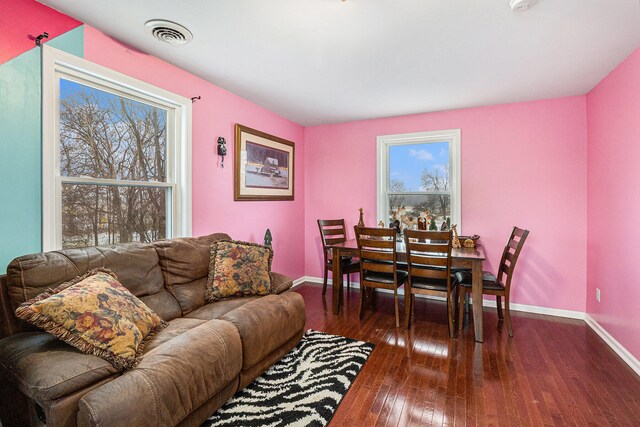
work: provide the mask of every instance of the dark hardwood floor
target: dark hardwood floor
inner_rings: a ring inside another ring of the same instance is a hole
[[[449,338],[445,302],[417,299],[414,322],[409,330],[395,328],[393,298],[382,294],[378,295],[375,311],[367,310],[362,320],[358,319],[359,290],[352,290],[347,294],[341,315],[332,315],[330,289],[323,299],[320,285],[305,283],[293,289],[304,297],[307,308],[307,327],[374,343],[376,347],[335,414],[329,426],[492,426],[640,426],[640,378],[583,321],[516,312],[512,312],[514,337],[509,338],[506,329],[499,325],[495,309],[484,309],[484,343],[474,343],[472,327],[467,324],[454,340]]]

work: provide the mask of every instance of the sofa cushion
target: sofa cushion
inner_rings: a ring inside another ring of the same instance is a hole
[[[110,363],[96,356],[82,353],[73,347],[44,332],[23,332],[3,339],[0,348],[0,368],[1,376],[14,382],[25,395],[37,401],[53,400],[86,387],[94,383],[118,373],[117,369]]]
[[[181,316],[181,310],[177,301],[164,287],[164,282],[157,252],[151,245],[131,243],[100,247],[91,247],[65,250],[22,256],[13,260],[7,268],[7,290],[13,310],[27,300],[33,298],[47,289],[56,287],[63,283],[98,267],[108,268],[117,275],[121,284],[153,310],[166,321]]]
[[[17,317],[27,321],[41,328],[85,353],[93,354],[111,362],[117,368],[124,369],[133,367],[145,343],[145,339],[165,327],[166,323],[118,282],[114,274],[106,269],[100,267],[61,285],[56,289],[41,293],[39,296],[20,305],[16,312]]]
[[[258,296],[247,297],[230,299],[209,303],[197,309],[186,315],[187,318],[192,318],[208,320],[217,319],[221,318],[225,314],[235,309],[259,298]]]
[[[242,339],[243,361],[243,370],[250,368],[259,362],[276,349],[281,346],[305,328],[305,315],[304,300],[300,294],[292,292],[286,292],[279,295],[270,295],[262,297],[241,306],[223,315],[221,319],[231,322],[238,330]]]
[[[230,240],[229,235],[222,233],[217,233],[194,238],[180,238],[161,241],[152,243],[157,253],[166,288],[172,293],[179,303],[184,315],[195,309],[201,307],[205,304],[205,297],[206,279],[208,274],[211,244],[219,240]]]
[[[206,304],[205,298],[207,277],[206,276],[190,283],[174,286],[170,288],[171,294],[178,300],[183,312],[183,316],[201,307]]]
[[[271,285],[271,278],[270,274],[273,252],[270,247],[247,242],[226,240],[213,243],[211,247],[211,256],[207,286],[206,300],[210,302],[236,296],[261,295],[266,295],[270,293]]]
[[[157,347],[186,332],[206,322],[206,320],[189,318],[177,318],[168,322],[168,326],[150,339],[145,345],[143,353],[147,353]]]
[[[212,320],[185,332],[145,354],[138,366],[99,388],[87,393],[80,401],[79,425],[116,426],[177,425],[191,413],[226,387],[237,389],[242,357],[242,347],[237,330],[228,322]]]

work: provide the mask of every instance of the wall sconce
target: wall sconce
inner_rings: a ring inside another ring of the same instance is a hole
[[[226,141],[224,137],[218,137],[217,144],[217,154],[222,157],[221,165],[223,169],[224,167],[224,158],[227,154]]]

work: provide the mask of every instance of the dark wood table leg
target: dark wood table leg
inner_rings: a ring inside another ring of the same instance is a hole
[[[483,342],[483,305],[482,282],[482,260],[474,260],[472,264],[472,296],[473,316],[475,339],[478,342]]]
[[[332,284],[333,306],[333,314],[340,314],[340,307],[342,288],[342,276],[340,258],[340,250],[337,248],[333,248],[332,251],[333,262],[332,263]]]

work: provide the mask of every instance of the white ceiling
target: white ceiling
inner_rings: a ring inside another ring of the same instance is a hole
[[[313,125],[573,95],[585,94],[640,44],[640,0],[540,0],[534,8],[524,13],[511,13],[508,0],[311,0],[41,0],[41,1],[130,45],[174,64],[302,125]],[[144,23],[151,19],[166,19],[180,23],[191,30],[195,38],[189,45],[175,46],[160,43],[145,32]]]

